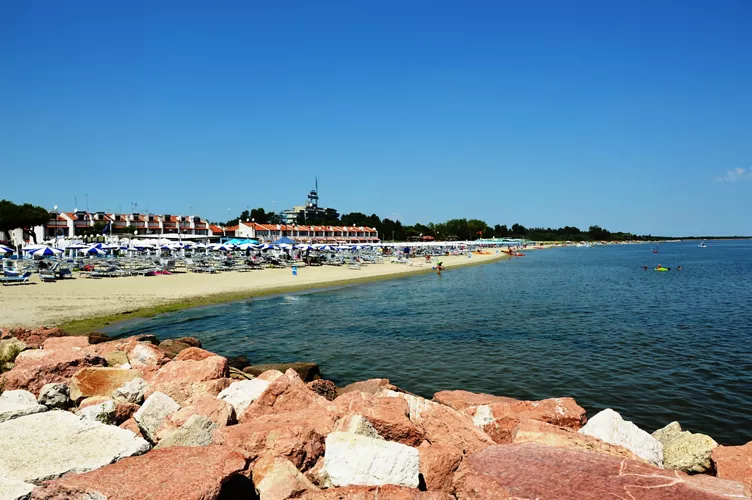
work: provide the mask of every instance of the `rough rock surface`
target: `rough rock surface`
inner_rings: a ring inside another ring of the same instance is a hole
[[[712,460],[715,466],[718,477],[742,482],[745,486],[749,495],[752,496],[752,440],[746,444],[741,446],[719,446],[712,451]]]
[[[152,380],[147,396],[152,392],[163,392],[181,404],[194,394],[209,394],[216,395],[229,385],[227,361],[224,357],[213,355],[200,360],[180,360],[180,354],[176,359],[163,366],[156,374]],[[201,350],[193,347],[185,350],[181,354],[193,349]]]
[[[170,421],[179,426],[183,425],[192,415],[201,415],[206,417],[216,423],[218,427],[222,427],[236,423],[236,415],[233,407],[229,403],[220,400],[208,394],[201,394],[191,398],[185,402],[185,406],[169,417]]]
[[[306,470],[314,465],[323,454],[325,437],[331,430],[334,424],[334,415],[325,411],[314,409],[280,414],[264,415],[253,419],[248,422],[218,429],[214,434],[214,442],[240,451],[251,460],[255,460],[260,456],[268,453],[274,456],[286,458],[301,470]]]
[[[139,410],[135,413],[134,418],[143,432],[144,436],[153,442],[157,441],[156,432],[167,417],[180,409],[180,405],[167,395],[160,392],[155,392],[147,399]]]
[[[494,432],[485,428],[487,424],[491,424],[495,421],[510,419],[521,421],[530,419],[542,421],[554,425],[579,430],[584,424],[586,420],[586,411],[571,398],[554,398],[537,401],[526,401],[500,396],[485,394],[477,394],[466,391],[458,390],[437,392],[434,396],[434,400],[460,411],[464,411],[475,417],[476,424],[490,434]]]
[[[38,484],[44,480],[53,479],[72,472],[79,473],[100,467],[128,456],[144,453],[149,449],[149,444],[129,431],[95,422],[82,420],[78,417],[65,411],[54,410],[0,423],[0,429],[3,445],[0,449],[0,476],[12,479]]]
[[[257,376],[266,371],[272,370],[276,370],[283,373],[290,369],[292,369],[297,372],[301,379],[305,382],[309,382],[321,378],[321,376],[318,365],[312,362],[294,362],[292,363],[264,364],[248,366],[243,369],[244,372],[252,375]]]
[[[432,408],[443,406],[443,405],[437,403],[415,395],[399,392],[386,388],[379,391],[376,395],[380,397],[401,398],[407,401],[409,409],[409,417],[412,422],[417,422],[423,411]]]
[[[606,409],[593,416],[579,432],[598,438],[608,443],[624,447],[632,451],[639,457],[658,467],[663,467],[663,445],[648,433],[640,429],[632,422],[623,420],[620,414],[611,409]]]
[[[408,418],[409,410],[407,401],[403,398],[384,398],[363,392],[349,392],[335,399],[334,403],[340,415],[359,414],[366,418],[382,438],[387,440],[399,442],[411,446],[418,446],[423,440],[425,434]]]
[[[451,447],[425,442],[418,447],[420,458],[420,473],[423,477],[427,490],[432,491],[443,491],[451,493],[453,489],[453,475],[457,470],[463,458],[462,453]]]
[[[159,344],[158,348],[163,351],[168,358],[172,359],[176,357],[180,352],[188,348],[193,347],[189,344],[178,340],[172,339],[168,339],[163,341]]]
[[[231,383],[228,387],[219,393],[218,398],[232,405],[237,415],[239,415],[269,387],[269,382],[259,379],[245,380]]]
[[[473,453],[493,444],[491,438],[475,426],[468,415],[458,412],[444,405],[433,403],[433,405],[421,411],[419,416],[416,420],[417,425],[424,433],[425,437],[430,443],[443,445],[454,449],[464,454]]]
[[[51,337],[61,337],[66,335],[63,331],[58,328],[50,328],[42,326],[42,327],[35,329],[29,329],[21,327],[8,329],[0,331],[0,339],[7,339],[12,337],[22,341],[30,348],[36,349],[42,346],[45,340]]]
[[[15,359],[18,355],[20,353],[27,348],[26,343],[14,338],[9,338],[11,339],[0,340],[0,373],[7,371],[13,368]]]
[[[355,382],[346,386],[337,389],[337,393],[341,396],[350,392],[364,392],[372,394],[376,394],[384,389],[390,390],[394,390],[397,388],[390,383],[389,379],[382,378],[380,379],[371,379],[363,381]]]
[[[158,445],[154,449],[172,446],[205,446],[212,443],[212,435],[218,426],[211,420],[201,415],[193,415],[179,428],[160,440]]]
[[[417,488],[419,483],[419,453],[417,449],[398,443],[376,439],[356,434],[340,432],[333,432],[327,436],[324,467],[333,485],[338,486],[359,485],[374,486],[392,484]]]
[[[0,422],[4,422],[24,416],[47,411],[47,407],[39,404],[33,394],[24,390],[13,390],[3,392],[0,396]]]
[[[137,369],[153,366],[160,366],[166,363],[169,359],[164,352],[150,343],[138,342],[130,343],[125,346],[125,352],[128,358],[130,366]]]
[[[78,402],[85,398],[93,396],[105,396],[110,397],[114,390],[127,383],[142,376],[141,372],[137,370],[106,367],[91,367],[84,368],[75,373],[71,379],[69,384],[70,396],[72,400]]]
[[[26,500],[29,496],[35,485],[21,481],[4,478],[0,475],[0,499],[7,500]]]
[[[16,357],[14,368],[2,375],[6,390],[19,389],[25,389],[37,395],[44,385],[50,383],[66,383],[73,374],[83,367],[104,365],[105,360],[100,357],[90,355],[80,348],[62,348],[52,350],[36,349],[23,351]]]
[[[37,399],[39,403],[51,408],[62,409],[66,409],[72,406],[72,402],[69,395],[69,389],[67,385],[63,383],[50,383],[43,386]]]
[[[544,422],[533,420],[526,420],[517,426],[513,442],[518,443],[532,442],[549,446],[571,448],[584,451],[589,451],[607,454],[622,458],[644,461],[627,448],[608,443],[594,437],[565,428],[560,428]]]
[[[352,486],[337,488],[332,488],[316,492],[308,492],[302,495],[300,500],[454,500],[454,497],[442,492],[420,491],[414,488],[391,485],[383,486]]]
[[[252,479],[261,500],[284,500],[298,497],[304,493],[318,491],[318,488],[314,485],[287,459],[266,455],[257,460],[253,466],[252,473]]]
[[[77,411],[76,414],[84,420],[97,421],[106,424],[114,424],[116,420],[116,403],[112,400],[108,400],[108,401],[95,405],[88,406]]]
[[[712,470],[711,455],[712,450],[719,444],[707,435],[683,431],[678,422],[673,422],[655,432],[651,435],[663,444],[663,466],[668,469],[679,470],[692,473],[700,473]]]
[[[333,381],[322,379],[318,379],[307,383],[306,385],[310,390],[319,395],[332,402],[338,396],[337,392],[337,388]]]
[[[617,458],[609,455],[541,445],[533,443],[506,445],[495,445],[465,458],[454,480],[455,493],[458,500],[489,498],[506,500],[513,499],[556,499],[601,500],[607,498],[634,500],[712,500],[744,498],[741,484],[705,476],[688,476],[680,472],[665,470],[640,462]]]
[[[282,376],[273,381],[265,391],[238,416],[238,420],[242,423],[262,415],[275,414],[312,409],[322,409],[327,411],[333,407],[329,401],[309,390],[294,370],[290,369]]]
[[[126,403],[140,404],[144,401],[144,397],[148,387],[146,381],[141,378],[134,378],[112,391],[112,398],[116,401]]]
[[[46,339],[43,343],[43,349],[48,350],[71,348],[83,348],[89,346],[88,337],[82,336],[64,336],[62,337],[53,337]]]
[[[367,419],[361,415],[357,414],[351,414],[339,419],[335,424],[332,432],[343,432],[357,434],[377,439],[384,439]]]
[[[175,360],[180,361],[200,361],[213,356],[218,356],[211,352],[195,346],[193,346],[180,352],[176,357]]]
[[[199,447],[173,447],[154,450],[142,456],[127,458],[118,462],[84,474],[71,475],[46,484],[33,492],[32,498],[36,500],[60,500],[71,498],[78,500],[142,500],[146,499],[157,500],[177,499],[184,500],[206,500],[219,498],[223,484],[246,467],[246,461],[240,454],[219,446]],[[252,498],[252,491],[247,491],[245,498]]]

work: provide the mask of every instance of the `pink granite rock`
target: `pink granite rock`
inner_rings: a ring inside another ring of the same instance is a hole
[[[714,500],[743,498],[743,486],[739,483],[710,477],[688,476],[681,472],[662,469],[640,462],[619,458],[605,454],[555,447],[544,446],[536,443],[496,445],[466,457],[454,477],[455,494],[458,500],[481,499],[492,498],[502,500],[543,498],[557,499],[600,500],[607,498],[637,500]]]
[[[748,494],[752,496],[752,440],[746,444],[741,446],[720,446],[712,450],[711,458],[715,466],[718,477],[742,482],[745,486]]]
[[[335,399],[334,403],[340,416],[344,417],[349,414],[359,414],[366,418],[382,438],[387,440],[399,442],[411,446],[417,446],[422,442],[424,437],[423,432],[408,418],[409,410],[407,402],[401,398],[381,398],[365,392],[349,392]]]
[[[161,367],[151,380],[149,389],[146,395],[147,397],[154,392],[164,392],[180,405],[192,396],[199,394],[207,394],[216,395],[230,384],[229,370],[226,358],[214,355],[198,360],[179,360],[180,354],[175,359]]]
[[[276,378],[262,394],[248,406],[238,418],[241,423],[250,421],[259,416],[314,409],[318,409],[326,411],[333,410],[334,406],[327,400],[308,389],[294,370],[290,369],[282,376]]]
[[[52,383],[68,383],[70,377],[81,368],[95,366],[101,366],[106,363],[103,358],[87,354],[84,350],[74,347],[67,347],[56,349],[32,349],[21,352],[15,359],[15,364],[13,369],[3,374],[4,390],[25,389],[37,395],[45,384]]]

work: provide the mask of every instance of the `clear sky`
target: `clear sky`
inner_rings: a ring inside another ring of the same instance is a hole
[[[413,223],[464,217],[525,226],[601,225],[608,229],[657,234],[752,234],[752,0],[548,1],[265,1],[172,2],[32,1],[0,1],[0,197],[69,210],[88,209],[129,212],[135,202],[140,212],[198,214],[214,220],[237,214],[248,206],[278,210],[302,203],[318,175],[321,203],[344,212],[361,211]]]

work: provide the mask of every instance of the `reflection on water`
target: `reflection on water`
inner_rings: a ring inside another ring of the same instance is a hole
[[[610,406],[650,432],[676,419],[691,431],[708,433],[721,443],[740,444],[752,439],[752,268],[752,245],[748,242],[716,242],[702,250],[693,243],[664,244],[655,256],[647,245],[562,249],[529,253],[524,258],[471,268],[321,292],[220,305],[176,313],[110,329],[116,334],[153,333],[163,339],[188,335],[200,338],[206,348],[227,355],[246,355],[254,363],[305,360],[318,361],[325,376],[340,384],[373,377],[386,377],[403,388],[430,397],[435,391],[458,388],[531,399],[572,395],[590,414]],[[658,263],[672,267],[671,272],[642,271],[643,264],[652,268]],[[682,264],[684,271],[672,270]]]

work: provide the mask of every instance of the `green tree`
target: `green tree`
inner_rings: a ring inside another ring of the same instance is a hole
[[[28,235],[36,242],[36,236],[32,227],[46,224],[50,218],[50,212],[45,208],[27,203],[20,205],[4,199],[0,201],[0,231],[8,232],[14,229],[21,228],[24,233],[24,240]]]

